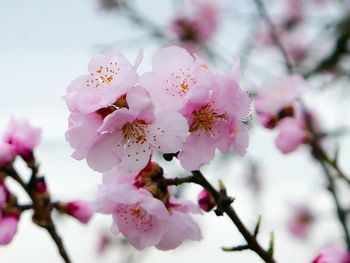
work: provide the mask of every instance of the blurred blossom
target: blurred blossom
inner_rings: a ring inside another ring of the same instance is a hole
[[[13,239],[17,231],[19,216],[14,214],[6,215],[1,216],[1,213],[0,216],[0,245],[6,245],[10,243]]]
[[[291,212],[292,212],[291,216],[288,221],[287,225],[290,232],[293,236],[303,239],[307,238],[310,231],[310,227],[311,227],[314,221],[314,217],[309,207],[305,204],[301,204],[292,208]]]
[[[106,250],[108,245],[110,242],[109,235],[108,237],[107,233],[103,232],[99,234],[98,240],[97,251],[99,255],[100,255],[104,254]]]
[[[0,165],[3,165],[12,162],[16,156],[17,152],[16,154],[15,146],[5,142],[0,142]]]
[[[319,253],[317,257],[311,262],[313,263],[350,263],[350,254],[348,251],[331,246],[330,246],[323,248]]]
[[[277,127],[278,132],[278,136],[276,138],[275,142],[278,149],[284,154],[289,153],[294,151],[302,144],[306,143],[308,138],[308,134],[305,129],[302,122],[296,118],[291,117],[287,117],[280,121]]]
[[[302,76],[298,75],[292,75],[288,76],[282,76],[275,79],[267,83],[257,90],[257,97],[255,101],[255,108],[257,113],[258,119],[263,126],[267,128],[274,128],[281,119],[294,115],[294,105],[296,100],[304,94],[308,87],[305,81]]]
[[[30,162],[34,160],[33,152],[34,148],[39,144],[41,136],[41,129],[31,126],[27,119],[16,119],[12,117],[5,132],[4,137],[4,141],[9,144],[14,146],[16,153],[20,155],[26,162]]]
[[[176,14],[171,23],[171,27],[173,31],[176,35],[178,39],[180,45],[185,48],[192,53],[196,52],[199,48],[211,39],[218,28],[220,20],[221,12],[217,2],[208,0],[191,0],[189,2],[192,9],[190,13],[186,14],[182,9],[178,10]]]
[[[68,214],[80,221],[82,223],[86,224],[89,222],[93,215],[93,211],[92,204],[91,206],[88,202],[80,200],[76,200],[78,201],[74,201],[67,203],[67,205],[66,209],[67,213]]]

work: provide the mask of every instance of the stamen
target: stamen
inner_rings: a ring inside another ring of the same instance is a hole
[[[146,142],[147,140],[146,133],[146,129],[148,126],[144,121],[140,120],[136,120],[131,123],[126,123],[122,128],[123,134],[125,139],[133,143],[140,143],[142,144]]]
[[[210,132],[212,130],[213,126],[217,121],[226,119],[226,116],[224,112],[224,114],[220,114],[218,113],[218,109],[213,108],[213,103],[210,103],[198,109],[191,113],[194,119],[194,120],[191,126],[190,127],[189,131],[192,132],[196,131],[201,128],[206,132]]]

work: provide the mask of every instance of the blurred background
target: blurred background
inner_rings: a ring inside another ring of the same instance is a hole
[[[11,115],[29,118],[34,125],[43,129],[43,140],[36,154],[54,199],[94,199],[96,187],[101,181],[101,176],[88,168],[84,161],[79,162],[70,157],[72,150],[63,136],[67,128],[68,111],[62,98],[71,80],[87,72],[87,66],[92,55],[118,49],[133,62],[139,49],[143,49],[145,57],[139,69],[140,74],[150,69],[152,56],[159,48],[171,44],[181,45],[205,58],[215,71],[227,71],[234,56],[241,56],[242,74],[241,88],[252,94],[264,82],[285,73],[285,64],[280,52],[270,41],[254,0],[210,1],[217,9],[211,31],[201,37],[191,32],[179,33],[179,19],[196,19],[196,1],[166,0],[110,0],[12,1],[0,0],[0,130],[4,130]],[[275,132],[261,128],[256,122],[252,113],[248,154],[243,158],[231,155],[225,157],[218,155],[211,165],[204,167],[203,171],[214,185],[218,179],[223,179],[230,195],[236,198],[234,206],[245,223],[253,229],[259,214],[263,215],[259,239],[267,248],[270,232],[274,231],[276,236],[275,253],[278,262],[310,262],[320,248],[326,245],[343,246],[341,229],[334,213],[335,209],[329,194],[321,170],[310,156],[308,150],[303,148],[289,155],[282,155],[274,145]],[[289,57],[301,73],[311,76],[308,81],[311,87],[304,100],[318,113],[323,126],[328,130],[345,130],[330,140],[328,148],[331,153],[340,145],[339,164],[346,171],[350,171],[350,142],[345,128],[350,124],[348,96],[350,60],[348,56],[349,44],[345,40],[345,50],[336,61],[317,69],[337,47],[339,36],[346,33],[343,28],[350,29],[348,1],[324,0],[273,0],[264,2],[275,25],[282,25],[289,16],[299,23],[296,28],[293,24],[284,27],[291,31],[284,40]],[[222,252],[221,246],[231,246],[243,243],[242,236],[227,217],[216,217],[213,212],[195,218],[200,224],[204,238],[201,242],[187,242],[174,251],[162,252],[152,248],[139,252],[130,247],[121,237],[114,237],[108,232],[112,218],[99,215],[95,216],[88,226],[84,226],[69,218],[55,217],[59,231],[74,262],[94,263],[147,262],[262,262],[253,252]],[[48,233],[31,223],[30,213],[25,213],[20,222],[19,231],[11,244],[0,248],[0,261],[6,263],[33,262],[37,263],[62,262]],[[315,218],[307,238],[296,238],[287,228],[287,223],[296,211],[296,206],[306,203]],[[194,186],[183,187],[182,194],[194,201],[200,189]],[[339,184],[340,194],[345,207],[350,207],[349,192],[345,185]],[[293,16],[292,2],[302,2],[302,20]],[[184,174],[179,165],[165,163],[166,171],[178,175]],[[98,252],[101,242],[107,246],[103,253]],[[20,188],[14,183],[9,186],[19,192]],[[23,192],[19,200],[27,200]],[[25,173],[24,164],[18,168]]]

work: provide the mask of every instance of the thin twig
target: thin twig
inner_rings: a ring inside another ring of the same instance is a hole
[[[272,254],[267,251],[261,246],[257,240],[255,235],[250,232],[238,216],[234,209],[231,205],[227,205],[222,208],[224,213],[226,213],[242,235],[245,239],[249,248],[259,255],[261,259],[268,263],[276,263],[275,259],[274,259]],[[212,196],[218,205],[221,199],[229,198],[227,195],[223,196],[223,191],[218,191],[210,184],[199,170],[195,170],[197,171],[192,171],[192,176],[180,178],[166,179],[167,185],[178,185],[182,183],[189,183],[191,182],[200,185],[208,191]]]
[[[289,60],[288,55],[277,33],[276,28],[267,12],[267,11],[264,4],[262,0],[254,0],[255,3],[258,9],[260,15],[265,21],[269,28],[270,34],[276,46],[277,46],[281,53],[285,61],[285,64],[289,73],[293,73],[293,66],[291,62]]]
[[[34,183],[37,173],[37,167],[32,166],[32,174],[29,184],[25,183],[24,181],[18,173],[13,167],[0,167],[0,171],[4,172],[22,186],[23,190],[27,193],[30,198],[32,202],[32,207],[34,211],[33,221],[38,225],[46,229],[55,243],[57,247],[59,252],[65,263],[71,263],[71,261],[60,237],[57,232],[53,221],[51,217],[51,203],[49,199],[43,201],[48,201],[46,202],[41,202],[44,200],[38,199],[35,193],[32,189],[34,189],[32,184]],[[28,205],[23,208],[28,209]]]

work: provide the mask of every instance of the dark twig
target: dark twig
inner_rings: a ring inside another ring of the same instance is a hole
[[[350,234],[349,229],[347,225],[347,215],[346,211],[342,206],[339,199],[337,192],[336,187],[333,176],[331,174],[327,166],[321,161],[319,161],[319,162],[323,169],[325,174],[328,181],[328,189],[330,192],[333,198],[336,208],[338,218],[339,222],[340,223],[343,230],[345,236],[345,240],[347,247],[348,251],[350,251]]]
[[[226,191],[218,191],[210,184],[199,170],[195,170],[197,171],[192,171],[192,176],[180,178],[166,179],[167,185],[178,185],[182,183],[194,183],[200,185],[204,188],[211,194],[215,201],[218,206],[220,202],[222,206],[221,208],[223,211],[231,220],[245,239],[250,250],[252,250],[259,255],[261,259],[268,263],[275,263],[275,261],[272,254],[265,250],[259,243],[256,238],[247,228],[243,223],[236,213],[234,209],[230,204],[224,203],[219,200],[233,200],[228,196],[226,195]],[[241,250],[245,250],[245,246],[239,246]]]
[[[277,33],[275,26],[267,12],[266,8],[262,0],[254,0],[255,3],[258,9],[260,15],[268,26],[269,28],[270,34],[273,40],[275,45],[277,46],[281,53],[285,61],[285,64],[289,73],[293,73],[293,66],[291,62],[289,60],[288,55]]]
[[[37,177],[38,167],[36,166],[32,166],[32,175],[30,179],[28,184],[23,180],[16,170],[12,167],[0,167],[0,171],[5,173],[21,185],[24,190],[28,195],[32,201],[32,205],[19,206],[19,208],[23,207],[24,210],[32,208],[34,209],[33,222],[42,227],[46,229],[55,243],[57,247],[59,252],[65,263],[71,263],[71,261],[60,237],[57,232],[53,221],[51,217],[51,213],[52,207],[49,197],[42,198],[38,198],[38,197],[35,191],[35,182]]]

